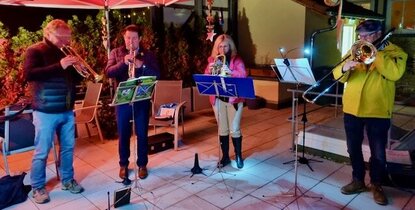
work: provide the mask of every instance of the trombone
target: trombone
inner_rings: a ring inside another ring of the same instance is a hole
[[[325,94],[336,84],[342,79],[345,74],[342,75],[326,88],[318,94],[313,98],[307,98],[307,94],[311,92],[314,89],[319,86],[322,81],[332,74],[335,68],[336,67],[352,57],[352,60],[366,64],[370,64],[375,60],[378,48],[382,47],[386,43],[388,38],[392,35],[392,32],[396,29],[392,28],[391,30],[387,32],[384,36],[376,40],[373,44],[369,42],[361,40],[356,41],[352,46],[351,53],[344,58],[338,63],[335,66],[331,71],[303,92],[302,97],[306,102],[314,104],[316,100]]]
[[[83,77],[91,80],[95,82],[96,83],[102,80],[103,76],[98,74],[87,64],[85,60],[81,58],[79,54],[71,47],[67,45],[65,45],[59,49],[67,56],[70,55],[76,57],[78,61],[77,63],[73,64],[73,66],[78,73],[79,74]]]

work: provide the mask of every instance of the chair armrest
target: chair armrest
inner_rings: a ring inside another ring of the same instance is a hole
[[[99,105],[85,107],[77,108],[73,110],[75,112],[85,110],[99,108],[103,106],[99,104]]]
[[[177,122],[178,124],[179,114],[181,110],[181,109],[186,102],[187,101],[183,101],[176,106],[176,110],[174,114],[174,118],[176,124]]]

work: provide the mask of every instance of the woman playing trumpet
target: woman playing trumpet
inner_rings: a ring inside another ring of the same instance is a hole
[[[362,144],[364,137],[364,130],[366,130],[371,153],[370,162],[370,174],[371,189],[375,202],[381,205],[386,205],[388,201],[381,186],[382,180],[386,174],[386,160],[385,149],[388,138],[388,131],[391,123],[390,119],[392,114],[395,95],[395,82],[403,76],[406,66],[407,54],[401,48],[389,42],[384,42],[378,50],[376,57],[372,63],[363,63],[352,60],[347,60],[333,70],[334,78],[340,78],[340,82],[346,83],[343,96],[344,123],[346,134],[348,151],[352,167],[352,182],[341,188],[342,194],[352,194],[361,192],[367,190],[364,182],[365,174],[365,168],[362,150]],[[372,43],[379,39],[382,35],[383,27],[380,21],[368,20],[359,24],[356,29],[359,39]]]
[[[231,136],[234,147],[236,163],[238,168],[243,168],[244,165],[242,157],[242,136],[240,128],[244,99],[241,98],[229,97],[230,98],[210,96],[210,101],[212,105],[219,128],[219,136],[222,153],[222,157],[218,164],[218,167],[222,167],[227,165],[231,162],[229,156],[229,134]],[[229,35],[223,34],[216,38],[211,55],[208,59],[208,65],[205,70],[205,74],[210,74],[233,77],[247,77],[245,66],[243,60],[238,54],[234,43],[232,39]]]

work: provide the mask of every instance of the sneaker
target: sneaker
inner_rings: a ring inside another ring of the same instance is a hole
[[[84,191],[84,188],[80,185],[73,179],[72,180],[66,183],[62,184],[62,190],[68,190],[72,193],[75,194],[80,193]]]
[[[341,188],[341,193],[348,195],[353,194],[354,194],[366,191],[367,189],[364,183],[365,182],[354,180],[352,182],[346,185]]]
[[[34,189],[33,192],[33,196],[34,200],[36,203],[41,204],[46,203],[50,201],[50,198],[48,193],[45,188],[42,188],[38,189]]]
[[[373,194],[373,198],[376,203],[380,205],[387,205],[388,203],[388,201],[386,197],[382,187],[381,186],[381,185],[376,184],[372,184],[371,186],[371,190]]]

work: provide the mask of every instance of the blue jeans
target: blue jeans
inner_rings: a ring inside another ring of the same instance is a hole
[[[352,174],[354,180],[360,181],[364,181],[365,173],[365,168],[362,150],[362,144],[364,137],[364,127],[366,130],[367,138],[368,138],[371,155],[369,162],[369,174],[371,179],[371,183],[377,184],[381,184],[383,178],[386,174],[386,152],[385,150],[388,139],[388,132],[390,125],[390,119],[380,118],[363,118],[344,113],[344,122],[347,140],[347,146],[353,171]]]
[[[35,127],[35,142],[34,140],[35,149],[32,161],[31,176],[32,188],[37,189],[45,187],[46,175],[46,166],[48,155],[54,141],[55,133],[58,137],[60,146],[60,165],[59,170],[61,175],[62,183],[66,183],[72,180],[74,175],[73,162],[73,154],[75,142],[75,128],[74,115],[73,111],[69,111],[61,113],[46,113],[37,111],[33,111],[33,123]]]
[[[149,118],[150,100],[144,100],[133,103],[134,111],[135,134],[137,135],[137,154],[138,158],[136,162],[138,166],[146,166],[148,162],[148,130]],[[128,166],[129,162],[130,152],[130,139],[132,132],[131,128],[132,112],[132,106],[129,104],[124,104],[116,107],[117,125],[119,137],[119,166]]]

